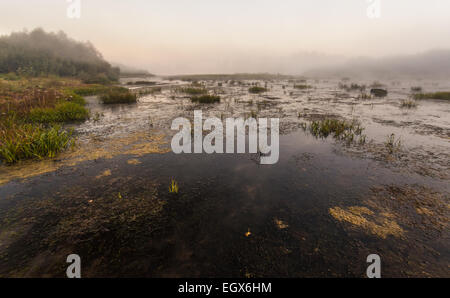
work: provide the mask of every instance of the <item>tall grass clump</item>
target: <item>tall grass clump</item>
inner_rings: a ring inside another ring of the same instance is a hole
[[[196,103],[208,104],[212,103],[216,103],[220,102],[220,96],[210,95],[203,95],[201,96],[197,96],[191,97],[191,102]]]
[[[128,89],[124,88],[118,88],[116,89],[112,89],[100,96],[100,98],[103,104],[128,103],[136,103],[137,101],[137,96],[129,91]]]
[[[53,108],[32,108],[26,118],[28,122],[47,123],[60,122],[79,121],[84,120],[89,117],[89,113],[87,109],[81,105],[74,102],[63,102],[58,104]]]
[[[436,92],[434,93],[423,93],[415,94],[414,97],[416,99],[433,99],[446,100],[450,100],[450,92]]]
[[[20,124],[12,120],[0,122],[0,160],[7,164],[12,164],[25,159],[35,159],[52,158],[73,143],[72,137],[72,132],[68,132],[64,130],[58,125],[47,128],[40,125],[26,124]]]

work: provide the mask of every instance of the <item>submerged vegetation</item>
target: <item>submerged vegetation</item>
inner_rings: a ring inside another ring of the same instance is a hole
[[[205,104],[216,103],[220,102],[220,96],[210,95],[203,95],[201,96],[197,96],[191,97],[191,101],[194,103],[200,103]]]
[[[415,94],[414,97],[416,99],[433,99],[446,100],[450,100],[450,92],[436,92],[434,93],[423,93]]]

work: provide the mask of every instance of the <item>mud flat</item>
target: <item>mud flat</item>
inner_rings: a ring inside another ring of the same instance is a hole
[[[342,90],[338,79],[314,80],[275,77],[252,81],[246,77],[203,77],[189,78],[177,77],[170,81],[163,80],[164,88],[139,97],[136,104],[102,105],[96,96],[86,98],[92,117],[83,123],[71,125],[78,139],[77,146],[50,160],[24,162],[17,165],[0,167],[0,276],[65,277],[67,255],[73,253],[81,255],[84,277],[143,276],[156,277],[365,277],[367,255],[375,253],[381,255],[384,277],[449,277],[450,251],[449,225],[450,211],[450,102],[442,100],[419,100],[414,108],[403,108],[401,102],[412,97],[411,86],[420,85],[426,93],[450,90],[447,82],[381,81],[388,92],[386,98],[363,96],[360,90]],[[258,154],[198,154],[176,155],[170,150],[171,121],[178,117],[193,118],[193,111],[201,109],[205,117],[263,117],[280,119],[280,160],[276,165],[260,166]],[[209,93],[220,96],[220,102],[212,104],[192,103],[188,94],[179,91],[181,85],[192,84],[196,88],[205,88]],[[326,125],[344,122],[358,124],[357,128],[338,134]],[[266,91],[259,94],[248,93],[251,86],[265,87]],[[177,182],[178,192],[168,192],[172,180]],[[294,88],[300,84],[311,86],[304,89]],[[373,82],[355,82],[368,86]]]

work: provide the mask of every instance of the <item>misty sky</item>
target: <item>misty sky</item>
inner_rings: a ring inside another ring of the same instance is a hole
[[[69,19],[65,11],[70,4],[67,0],[0,0],[0,34],[40,27],[47,31],[64,30],[69,36],[79,40],[89,40],[97,47],[107,60],[147,69],[153,73],[168,74],[178,73],[267,72],[301,73],[304,69],[317,63],[339,61],[346,57],[361,56],[380,56],[402,54],[412,54],[436,48],[450,48],[450,0],[381,0],[381,16],[377,19],[370,19],[367,15],[368,0],[362,0],[177,0],[81,0],[81,19]]]

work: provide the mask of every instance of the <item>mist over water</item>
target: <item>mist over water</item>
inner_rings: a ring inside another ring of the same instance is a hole
[[[450,49],[450,19],[448,15],[450,3],[444,0],[433,0],[424,2],[419,0],[407,0],[380,1],[379,15],[371,15],[371,3],[361,0],[337,1],[328,0],[310,1],[287,0],[282,2],[272,0],[226,1],[139,1],[81,1],[80,18],[69,18],[66,12],[70,3],[58,0],[30,1],[20,0],[0,3],[0,34],[8,34],[12,32],[41,27],[47,31],[63,31],[77,40],[92,42],[108,61],[146,69],[152,73],[167,74],[262,72],[300,74],[317,69],[330,68],[334,70],[350,61],[348,68],[357,73],[364,68],[375,68],[372,72],[379,73],[380,63],[394,68],[382,68],[383,72],[399,71],[410,74],[416,69],[392,65],[392,61],[420,60],[427,65],[427,52],[436,49]],[[448,52],[433,52],[433,59],[442,60],[448,65]],[[433,73],[434,67],[428,66],[427,75]],[[380,60],[376,60],[383,57],[393,57]]]

